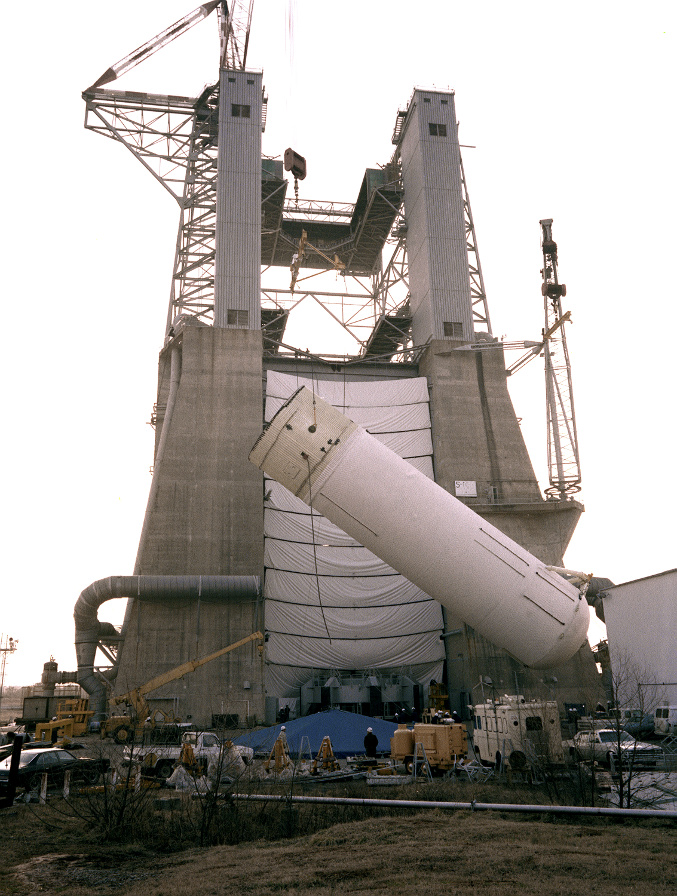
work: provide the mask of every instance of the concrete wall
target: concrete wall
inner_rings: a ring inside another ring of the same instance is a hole
[[[436,481],[544,562],[559,566],[583,510],[582,505],[575,501],[544,501],[530,460],[508,390],[503,349],[497,342],[493,348],[481,351],[459,350],[458,345],[448,341],[434,341],[421,359],[420,370],[430,381]],[[475,483],[477,497],[461,496],[458,481]]]
[[[420,370],[430,382],[436,481],[452,494],[456,494],[455,482],[459,480],[477,482],[477,497],[462,498],[469,506],[495,503],[525,503],[542,501],[540,491],[507,388],[504,355],[499,343],[487,351],[458,350],[459,343],[447,340],[438,340],[433,342],[421,359]],[[498,489],[496,502],[489,497],[491,487]]]
[[[154,474],[156,491],[152,490],[136,570],[137,574],[178,575],[262,575],[263,562],[262,476],[248,460],[248,453],[261,430],[262,412],[261,331],[188,326],[161,352],[158,403],[161,418],[169,390],[168,359],[174,346],[181,351],[181,368],[175,407],[171,419],[158,424],[168,426],[164,455]],[[196,659],[252,633],[264,624],[260,602],[210,604],[203,602],[151,604],[134,601],[127,614],[115,693],[122,693],[189,659]],[[210,724],[213,712],[264,717],[262,658],[255,645],[250,644],[151,694],[151,706],[162,706],[201,724]]]

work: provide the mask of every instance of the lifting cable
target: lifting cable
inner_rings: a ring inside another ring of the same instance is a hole
[[[309,496],[308,500],[310,511],[311,529],[316,586],[319,606],[321,611],[322,618],[329,641],[331,644],[331,636],[329,631],[322,601],[319,577],[315,534],[313,512],[313,507],[311,481],[311,474],[310,457],[306,453],[306,459],[308,467],[308,482]]]
[[[329,641],[331,644],[331,636],[329,631],[322,601],[317,558],[317,549],[314,522],[314,512],[312,495],[311,476],[310,456],[304,452],[308,467],[308,486],[309,494],[308,501],[310,509],[311,532],[315,575],[315,581],[319,605],[321,612],[322,618]],[[313,363],[311,358],[311,381],[313,401],[313,423],[310,431],[315,431],[317,426],[316,415],[316,409],[315,376]]]

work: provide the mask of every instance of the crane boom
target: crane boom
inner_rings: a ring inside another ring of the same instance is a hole
[[[209,0],[185,16],[106,70],[88,90],[95,89],[113,81],[149,57],[211,14],[213,10],[221,5],[221,0]]]
[[[128,703],[136,708],[141,705],[146,694],[166,684],[179,679],[203,665],[254,640],[264,640],[263,632],[257,631],[234,643],[196,660],[190,660],[156,677],[127,693],[113,698],[112,703],[117,704]]]
[[[219,20],[220,44],[220,69],[245,70],[254,0],[233,0],[229,3],[224,1],[219,4],[218,16]]]

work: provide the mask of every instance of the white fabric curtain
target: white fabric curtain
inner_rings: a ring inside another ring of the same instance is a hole
[[[386,672],[403,672],[422,684],[441,679],[444,650],[440,636],[443,628],[441,606],[350,537],[273,480],[266,480],[264,510],[265,554],[264,594],[267,643],[267,691],[278,697],[295,696],[314,670],[353,670],[376,669]],[[269,371],[267,381],[265,414],[267,422],[302,384],[338,408],[432,479],[432,446],[427,381],[423,378],[378,381],[316,380]]]

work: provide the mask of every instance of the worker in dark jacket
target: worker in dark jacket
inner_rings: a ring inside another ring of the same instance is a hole
[[[370,726],[364,739],[364,746],[367,757],[374,758],[376,757],[376,752],[378,744],[378,739]]]

